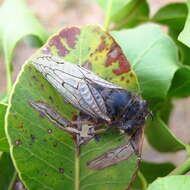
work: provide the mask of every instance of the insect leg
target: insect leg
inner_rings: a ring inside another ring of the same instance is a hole
[[[46,118],[51,122],[57,127],[62,130],[67,132],[73,135],[73,134],[75,135],[80,134],[80,131],[75,128],[71,127],[72,125],[72,123],[63,117],[49,106],[49,105],[43,102],[39,101],[35,101],[29,100],[29,104],[36,110],[40,113],[41,116]]]
[[[141,128],[138,128],[130,138],[129,136],[129,142],[131,146],[132,147],[134,152],[139,159],[141,159],[142,146],[144,137],[144,130],[141,126]]]
[[[71,125],[91,125],[95,123],[91,121],[71,121]]]

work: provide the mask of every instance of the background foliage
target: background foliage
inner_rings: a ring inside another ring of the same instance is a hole
[[[60,189],[64,186],[73,189],[88,189],[88,185],[96,180],[97,184],[93,184],[92,188],[97,189],[126,189],[130,185],[137,161],[134,155],[129,160],[111,168],[106,169],[103,173],[94,172],[89,174],[84,165],[87,158],[78,162],[81,172],[81,177],[76,179],[76,161],[72,151],[73,142],[68,135],[56,129],[47,121],[39,117],[37,113],[33,111],[27,102],[28,98],[41,99],[54,106],[69,119],[75,110],[70,107],[61,107],[63,101],[59,94],[37,73],[30,66],[29,60],[23,68],[13,88],[12,71],[13,73],[12,60],[14,50],[20,40],[27,36],[31,46],[43,46],[38,53],[49,46],[57,34],[51,35],[48,42],[49,33],[39,22],[28,7],[25,0],[5,0],[1,6],[0,15],[0,49],[3,55],[6,66],[7,80],[7,90],[1,94],[0,115],[0,190],[10,190],[14,188],[14,182],[18,175],[29,190],[38,189]],[[130,62],[135,77],[131,82],[131,86],[135,85],[139,86],[139,93],[148,101],[150,109],[154,112],[153,120],[149,120],[145,129],[145,133],[149,144],[156,150],[162,153],[175,152],[185,149],[187,156],[186,160],[177,167],[171,162],[153,163],[142,160],[136,180],[131,188],[152,190],[162,189],[166,190],[173,189],[181,189],[188,190],[190,178],[186,173],[190,170],[190,145],[182,141],[169,129],[168,122],[172,109],[172,99],[177,98],[182,98],[190,95],[190,18],[190,0],[183,3],[171,3],[161,8],[151,17],[149,13],[149,3],[145,0],[96,0],[97,4],[101,7],[105,14],[104,23],[104,29],[108,31],[107,37],[109,42],[109,33],[121,47],[123,52]],[[88,53],[88,48],[96,49],[98,38],[93,31],[84,28],[78,43],[82,44],[83,51]],[[97,64],[93,58],[89,58],[92,63],[94,72],[129,89],[130,85],[126,85],[105,66],[100,67],[101,59]],[[82,54],[84,58],[76,61],[77,49],[70,47],[71,55],[64,58],[70,61],[82,64],[86,57]],[[106,134],[100,143],[105,143],[110,141],[110,148],[119,142],[111,142],[115,138],[113,134]],[[60,49],[61,44],[69,46],[61,37],[59,45],[51,49],[51,53],[56,54]],[[97,147],[93,142],[84,148],[84,152]],[[167,32],[163,31],[160,26],[167,26]],[[76,181],[80,180],[81,184],[77,187]],[[68,175],[72,176],[71,181],[67,180]],[[49,129],[53,130],[53,134],[48,134]],[[98,155],[106,150],[100,149]],[[115,185],[111,184],[108,179],[113,182],[114,178]],[[128,74],[123,74],[127,81]],[[72,158],[68,162],[66,156]],[[99,33],[106,34],[102,29]],[[67,150],[68,144],[72,148]],[[86,43],[80,40],[87,39]],[[105,56],[105,51],[100,55]],[[66,170],[61,170],[63,165]],[[54,149],[52,145],[57,145]],[[106,178],[101,180],[102,176]],[[90,26],[95,28],[98,26]],[[111,47],[107,47],[109,51]]]

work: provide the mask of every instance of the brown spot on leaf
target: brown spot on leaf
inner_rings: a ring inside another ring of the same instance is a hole
[[[42,84],[40,85],[43,90],[44,86],[44,85]]]
[[[32,68],[30,65],[28,68],[28,69],[31,73]]]
[[[125,78],[123,75],[121,78],[121,80],[122,82]]]
[[[24,127],[22,123],[19,127],[19,128],[23,129]]]
[[[106,67],[111,66],[113,62],[118,62],[118,67],[119,65],[118,69],[114,69],[113,72],[117,75],[121,75],[121,74],[129,72],[131,68],[130,67],[129,61],[127,59],[124,55],[120,47],[115,43],[114,43],[111,48],[112,49],[108,52],[107,57],[107,59],[105,65]]]
[[[130,73],[131,74],[129,75],[132,79],[134,77],[133,73]]]
[[[33,80],[38,81],[38,78],[34,75],[33,74],[32,79],[35,79]]]
[[[52,96],[50,96],[48,97],[52,104],[54,101],[52,97]]]
[[[52,129],[50,128],[46,131],[50,134],[52,133]]]
[[[101,42],[98,48],[98,52],[99,50],[100,52],[104,50],[106,47],[105,37],[103,35],[101,38]]]
[[[59,168],[59,173],[63,174],[64,173],[64,169],[63,168]]]
[[[70,48],[74,48],[77,40],[77,37],[80,33],[80,29],[77,27],[70,27],[63,29],[59,34],[61,38],[65,38],[66,39],[68,44]]]
[[[57,35],[52,38],[51,39],[49,42],[50,47],[51,46],[55,46],[58,50],[58,55],[60,56],[64,56],[70,52],[66,49],[66,48],[62,43],[60,38],[61,37]]]
[[[131,81],[127,80],[126,83],[129,83]]]
[[[22,143],[21,139],[17,139],[15,142],[16,146],[18,146],[22,144]]]
[[[32,134],[31,133],[30,137],[33,142],[35,142],[36,137]]]
[[[53,144],[53,147],[57,147],[58,145],[57,141],[56,143]]]

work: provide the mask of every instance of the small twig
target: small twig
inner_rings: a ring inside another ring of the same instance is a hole
[[[142,174],[139,170],[137,174],[141,182],[142,186],[142,190],[146,190],[148,185],[148,184],[143,174]]]
[[[106,10],[106,14],[104,23],[104,27],[107,31],[109,29],[110,21],[111,14],[111,10],[113,2],[113,0],[108,0],[108,2]]]

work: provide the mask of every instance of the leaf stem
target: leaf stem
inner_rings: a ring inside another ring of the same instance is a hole
[[[106,8],[106,14],[104,23],[104,27],[107,31],[109,28],[111,14],[111,10],[113,2],[113,0],[109,0]]]
[[[80,154],[79,156],[78,151],[76,151],[75,155],[76,153],[75,158],[75,190],[79,190],[80,188],[80,181],[79,177],[80,173],[80,167],[79,169],[80,165]]]
[[[188,159],[184,161],[181,165],[174,169],[169,175],[181,175],[187,173],[189,170],[190,172],[190,158],[188,158]]]
[[[138,174],[137,174],[141,182],[142,186],[142,190],[146,190],[148,185],[146,180],[143,174],[139,171],[138,170]]]

